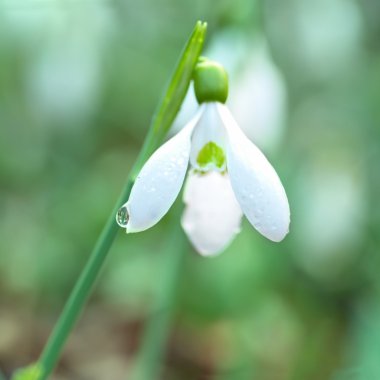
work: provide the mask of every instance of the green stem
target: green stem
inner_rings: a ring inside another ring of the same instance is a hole
[[[184,254],[187,250],[187,243],[182,231],[180,230],[178,221],[176,221],[177,229],[172,232],[172,237],[171,244],[166,250],[159,277],[160,281],[156,296],[152,314],[146,324],[138,354],[130,378],[132,380],[144,380],[148,379],[153,380],[159,377],[160,368],[165,350],[164,347],[167,341],[175,301],[176,291],[181,270]]]
[[[109,218],[86,265],[77,282],[44,349],[39,359],[39,363],[43,369],[43,375],[40,380],[48,378],[54,367],[59,357],[66,340],[70,333],[81,311],[101,268],[111,246],[118,231],[118,227],[114,216],[117,211],[117,207]],[[128,196],[133,183],[134,182],[129,179],[121,195],[117,204],[118,206]]]
[[[76,284],[54,328],[50,337],[41,354],[39,361],[39,365],[43,370],[43,375],[39,378],[42,380],[47,379],[54,368],[58,360],[64,345],[73,327],[81,312],[95,282],[115,238],[119,228],[115,220],[115,216],[119,208],[128,198],[134,182],[134,180],[142,165],[153,151],[157,143],[153,133],[149,132],[135,164],[132,169],[124,187],[109,218],[99,237],[91,255]]]
[[[154,150],[162,141],[168,131],[178,112],[188,89],[192,76],[192,72],[202,50],[207,27],[205,23],[197,22],[177,65],[165,94],[157,109],[144,144],[127,180],[126,184],[101,234],[98,239],[93,251],[80,276],[50,336],[37,364],[16,372],[14,379],[24,379],[43,380],[47,379],[55,367],[65,343],[81,312],[102,267],[111,246],[119,229],[115,220],[115,216],[118,209],[128,198],[136,176],[145,162]]]

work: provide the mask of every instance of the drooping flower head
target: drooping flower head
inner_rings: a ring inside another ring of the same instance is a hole
[[[179,194],[190,166],[184,192],[184,201],[186,206],[182,219],[182,226],[196,250],[203,255],[211,256],[220,253],[232,240],[239,230],[243,213],[256,230],[269,239],[276,242],[281,241],[289,231],[290,211],[285,191],[277,174],[262,152],[246,137],[237,124],[225,104],[228,94],[228,79],[224,68],[216,62],[201,58],[194,71],[194,88],[199,108],[194,116],[182,130],[155,151],[143,167],[134,184],[128,200],[120,209],[116,217],[118,224],[129,233],[143,231],[155,225],[168,211]]]

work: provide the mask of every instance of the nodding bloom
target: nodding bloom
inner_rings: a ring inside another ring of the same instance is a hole
[[[184,128],[154,152],[145,164],[136,179],[127,202],[121,207],[116,217],[118,224],[129,233],[143,231],[153,226],[167,213],[179,194],[190,166],[184,192],[184,201],[186,205],[182,219],[182,226],[192,244],[199,253],[206,256],[216,255],[228,246],[240,229],[243,214],[258,232],[270,240],[277,242],[281,241],[289,231],[290,212],[286,193],[276,172],[264,155],[244,134],[235,121],[225,103],[228,92],[228,82],[227,75],[223,67],[217,63],[206,59],[201,59],[194,70],[194,89],[200,107],[197,112]]]

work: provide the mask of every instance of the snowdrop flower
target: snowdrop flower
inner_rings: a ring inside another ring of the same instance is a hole
[[[228,82],[227,75],[223,67],[217,63],[206,59],[201,59],[194,71],[194,88],[197,100],[200,105],[195,115],[182,130],[155,151],[140,172],[131,191],[129,199],[120,209],[116,217],[118,224],[129,233],[143,231],[155,225],[168,211],[177,197],[184,183],[189,164],[191,168],[184,191],[184,200],[186,207],[182,219],[182,226],[196,250],[202,255],[209,256],[218,254],[229,244],[240,229],[241,220],[243,213],[257,231],[272,241],[280,242],[288,232],[290,220],[290,214],[288,202],[284,189],[276,172],[260,150],[243,134],[225,104],[228,93]]]

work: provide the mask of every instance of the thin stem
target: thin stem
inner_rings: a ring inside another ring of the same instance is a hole
[[[162,361],[162,357],[165,351],[164,347],[167,341],[175,300],[176,292],[184,256],[184,254],[187,250],[187,243],[182,231],[178,228],[172,232],[171,246],[167,248],[159,276],[160,280],[157,291],[153,312],[147,322],[144,331],[140,347],[131,376],[127,378],[134,380],[144,380],[148,379],[153,380],[158,377]]]
[[[155,148],[155,137],[152,129],[150,129],[136,162],[132,169],[124,187],[113,210],[108,219],[99,237],[90,257],[75,286],[69,298],[51,335],[40,356],[39,363],[44,372],[41,380],[47,379],[54,368],[67,338],[71,331],[79,315],[100,271],[115,238],[119,228],[115,220],[115,216],[119,208],[128,198],[135,179],[143,163]]]
[[[134,179],[140,168],[141,164],[155,147],[153,133],[149,133],[142,148],[136,163],[132,169],[125,186],[120,195],[118,200],[101,233],[90,257],[86,265],[73,289],[56,325],[53,330],[42,352],[39,360],[39,364],[43,370],[43,374],[41,380],[47,379],[54,368],[68,336],[81,312],[105,260],[115,238],[119,228],[115,221],[115,216],[120,206],[128,198],[134,182]]]
[[[164,96],[158,107],[143,146],[121,194],[102,232],[99,237],[90,257],[73,290],[50,336],[37,364],[27,367],[15,373],[14,378],[21,379],[46,380],[54,369],[65,343],[81,312],[103,265],[112,244],[119,229],[115,220],[115,216],[118,209],[128,198],[135,179],[143,164],[154,150],[162,141],[176,116],[185,96],[191,80],[193,69],[201,52],[207,27],[205,23],[197,22],[195,27],[183,51]]]

